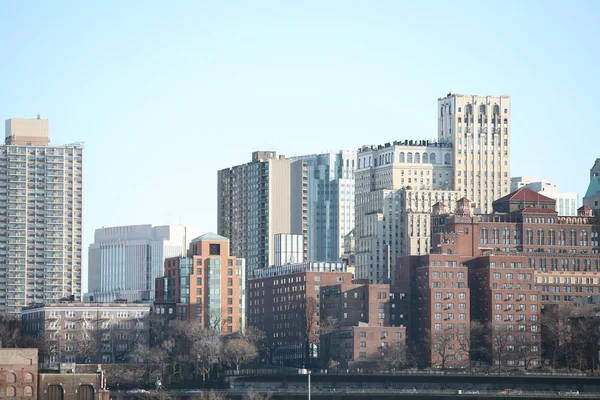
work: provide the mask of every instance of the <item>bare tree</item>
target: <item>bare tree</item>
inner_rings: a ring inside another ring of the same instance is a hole
[[[499,368],[502,368],[508,356],[509,345],[510,346],[514,344],[514,339],[513,332],[508,330],[507,326],[503,324],[490,324],[488,328],[488,339],[491,347],[493,363]]]
[[[83,327],[74,333],[73,347],[74,353],[77,359],[84,364],[98,362],[97,358],[100,349],[98,336],[99,332],[91,327],[87,329]]]
[[[271,400],[272,396],[272,393],[261,393],[253,391],[252,391],[244,393],[242,400]]]
[[[380,370],[387,371],[393,371],[403,369],[408,367],[411,363],[410,355],[408,350],[406,346],[399,347],[393,346],[388,349],[385,356],[379,361],[378,366]]]
[[[565,305],[561,304],[546,309],[542,316],[542,341],[545,354],[551,361],[554,369],[564,360],[564,365],[569,369],[571,361],[571,349],[572,339],[571,318],[574,313],[574,307],[570,304]]]
[[[446,328],[438,332],[427,331],[425,338],[425,343],[431,356],[430,362],[432,366],[439,366],[444,370],[446,367],[446,362],[450,354],[454,354],[452,347],[454,345],[456,332],[454,328]]]
[[[332,336],[339,328],[339,320],[332,316],[328,316],[324,320],[320,321],[319,348],[319,355],[322,365],[326,368],[330,368],[329,364],[333,361],[331,355]]]
[[[239,338],[241,339],[232,339],[226,342],[224,346],[224,352],[225,360],[236,369],[239,374],[241,366],[245,363],[252,360],[258,356],[258,352],[255,345],[247,340]]]
[[[486,339],[486,328],[484,324],[476,320],[472,320],[469,326],[459,326],[457,330],[457,340],[459,344],[459,351],[464,354],[468,355],[470,368],[472,368],[474,360],[480,360],[484,359],[487,352]]]
[[[301,335],[301,339],[305,348],[305,364],[308,368],[310,364],[311,355],[310,357],[312,347],[318,342],[318,336],[314,333],[315,327],[315,323],[317,320],[317,315],[318,309],[316,299],[312,297],[307,297],[305,302],[302,303],[302,312],[300,316],[301,326],[302,324]]]

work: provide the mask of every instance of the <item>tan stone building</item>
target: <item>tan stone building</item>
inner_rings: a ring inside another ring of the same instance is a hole
[[[510,193],[510,173],[511,105],[509,96],[481,96],[449,93],[446,97],[438,99],[438,140],[443,143],[451,144],[453,153],[453,188],[472,202],[472,206],[476,207],[484,214],[492,213],[492,201]]]

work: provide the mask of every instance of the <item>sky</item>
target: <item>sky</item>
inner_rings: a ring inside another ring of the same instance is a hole
[[[274,150],[287,156],[319,153],[407,139],[434,139],[437,135],[437,99],[451,93],[512,96],[511,176],[530,175],[557,183],[560,191],[586,193],[591,165],[599,155],[600,131],[592,121],[599,116],[600,1],[516,1],[459,3],[443,1],[183,1],[88,1],[40,0],[0,3],[0,48],[3,58],[0,68],[0,118],[35,118],[38,114],[50,120],[51,144],[84,143],[84,236],[85,254],[97,228],[135,224],[192,224],[207,232],[217,230],[217,170],[250,161],[253,150]]]

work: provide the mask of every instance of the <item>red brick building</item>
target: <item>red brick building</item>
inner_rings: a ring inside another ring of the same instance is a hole
[[[535,283],[534,269],[525,265],[526,257],[496,255],[475,258],[468,262],[469,270],[469,286],[471,290],[471,318],[486,325],[489,337],[486,354],[487,361],[496,367],[509,368],[530,368],[538,365],[541,353],[541,331],[540,327],[541,305],[540,293]]]
[[[332,262],[306,262],[250,271],[248,278],[248,324],[266,332],[267,347],[270,353],[266,355],[267,362],[277,365],[289,365],[293,366],[312,365],[317,362],[319,351],[320,323],[320,305],[321,287],[334,284],[347,283],[352,282],[352,273],[348,272],[345,264]]]
[[[326,336],[321,335],[321,359],[324,366],[335,364],[345,368],[377,362],[387,356],[391,356],[394,350],[400,350],[404,347],[406,338],[406,328],[402,326],[393,326],[392,300],[395,296],[390,291],[390,285],[361,283],[349,284],[345,283],[321,287],[321,330],[327,332]]]
[[[0,349],[0,398],[21,399],[38,399],[38,349],[12,349]]]
[[[468,284],[468,268],[466,264],[471,259],[455,255],[429,254],[431,255],[402,257],[398,259],[393,291],[397,293],[395,297],[396,320],[409,328],[408,339],[420,348],[421,364],[440,368],[468,366],[468,358],[467,337],[471,318],[470,291]]]
[[[157,314],[168,319],[194,321],[206,327],[221,329],[223,335],[229,335],[243,330],[246,323],[245,273],[245,260],[230,255],[229,239],[212,233],[208,233],[192,240],[186,257],[177,257],[167,258],[164,263],[164,276],[155,279],[155,309]]]
[[[541,292],[541,304],[555,304],[569,302],[575,297],[592,295],[600,293],[600,218],[591,216],[590,208],[580,207],[578,217],[557,216],[554,205],[556,201],[525,188],[521,189],[493,202],[494,213],[487,215],[474,215],[467,199],[461,199],[463,206],[454,214],[448,214],[442,204],[434,207],[432,219],[432,252],[443,254],[456,254],[474,257],[487,254],[505,255],[525,257],[525,266],[535,269],[535,278]]]

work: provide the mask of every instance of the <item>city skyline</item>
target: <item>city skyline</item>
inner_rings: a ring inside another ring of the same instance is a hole
[[[600,6],[590,2],[541,8],[539,2],[524,4],[509,2],[499,11],[482,4],[459,10],[447,4],[409,6],[383,2],[377,7],[345,4],[327,9],[313,2],[300,6],[266,3],[234,8],[181,3],[178,8],[150,2],[143,10],[128,4],[104,4],[38,5],[33,11],[25,4],[1,4],[7,23],[0,28],[0,44],[12,58],[4,68],[6,94],[0,102],[3,118],[33,118],[39,113],[52,124],[51,144],[86,142],[86,175],[83,249],[89,248],[95,228],[146,223],[196,225],[203,231],[216,231],[216,170],[240,163],[253,150],[271,150],[290,156],[348,149],[397,140],[428,140],[436,136],[435,100],[449,92],[510,96],[515,110],[512,116],[511,176],[531,175],[557,183],[562,190],[583,196],[589,183],[588,172],[597,155],[591,141],[595,139],[592,94],[599,85],[598,80],[579,78],[593,75],[598,55],[590,51],[598,37],[598,26],[592,22]],[[452,62],[457,48],[465,48],[478,60],[477,67]],[[196,176],[187,196],[173,196],[174,188],[189,186],[190,176]],[[511,27],[490,31],[489,26],[511,20]],[[224,151],[206,150],[220,145],[213,138],[225,139]],[[492,42],[497,55],[484,50]],[[533,23],[528,16],[538,15]]]

